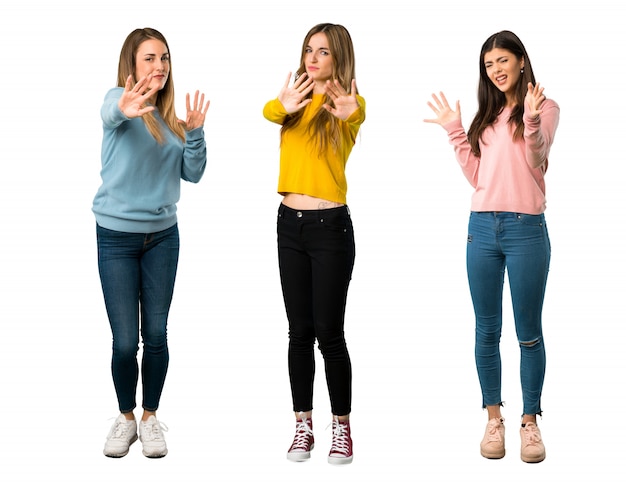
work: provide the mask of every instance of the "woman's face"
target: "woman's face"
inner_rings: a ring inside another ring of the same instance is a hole
[[[332,77],[333,67],[333,57],[329,45],[326,34],[321,32],[313,35],[310,39],[305,49],[304,59],[304,63],[308,77],[313,79],[316,83],[324,83]]]
[[[516,86],[521,74],[521,70],[524,66],[524,59],[519,59],[511,52],[505,49],[495,48],[484,55],[484,64],[486,71],[488,77],[499,90],[508,95],[514,94]]]
[[[152,79],[149,86],[156,92],[164,88],[170,72],[169,55],[166,45],[161,41],[154,39],[148,39],[140,44],[136,54],[135,65],[135,80],[138,81],[142,78],[152,74]]]

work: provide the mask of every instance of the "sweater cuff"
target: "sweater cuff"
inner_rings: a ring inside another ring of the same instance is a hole
[[[186,131],[186,139],[189,140],[198,140],[204,138],[204,135],[203,126],[201,126],[196,128],[189,131]]]
[[[352,124],[362,122],[364,119],[363,113],[363,108],[359,105],[358,107],[345,121]]]
[[[443,125],[442,126],[447,133],[450,134],[460,129],[462,130],[463,129],[462,122],[461,120],[454,120],[452,121],[447,123]]]

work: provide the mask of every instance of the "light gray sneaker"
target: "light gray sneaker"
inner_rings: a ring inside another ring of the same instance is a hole
[[[155,416],[150,416],[147,421],[140,421],[139,430],[139,437],[142,443],[144,456],[151,458],[160,458],[165,456],[168,452],[163,433],[164,430],[169,431],[166,425],[158,421]]]
[[[122,413],[116,419],[109,432],[103,452],[105,456],[115,458],[120,458],[125,456],[128,452],[131,444],[133,444],[137,439],[137,424],[135,420],[127,420]]]

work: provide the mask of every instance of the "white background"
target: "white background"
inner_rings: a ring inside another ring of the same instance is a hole
[[[624,7],[605,0],[561,2],[448,1],[438,4],[386,0],[373,7],[364,2],[215,1],[94,2],[3,2],[0,12],[1,67],[0,264],[0,484],[41,484],[463,484],[473,482],[513,484],[616,484],[624,478],[624,292],[623,219]],[[170,45],[179,116],[184,117],[184,93],[201,89],[212,100],[205,127],[209,165],[199,185],[184,184],[179,210],[182,255],[169,326],[171,363],[158,417],[168,425],[169,456],[159,461],[144,459],[137,443],[124,460],[105,459],[101,450],[117,406],[109,368],[111,339],[97,272],[95,230],[91,202],[99,184],[101,129],[99,111],[105,92],[115,84],[119,51],[128,32],[147,25],[163,32]],[[548,362],[541,425],[548,456],[544,463],[529,466],[519,460],[519,353],[507,296],[502,344],[507,425],[507,456],[499,461],[484,460],[478,450],[486,419],[473,360],[473,316],[465,272],[465,240],[471,190],[458,168],[443,129],[421,121],[432,116],[426,104],[432,92],[444,91],[451,102],[459,98],[466,128],[475,112],[480,46],[489,35],[503,29],[515,31],[526,45],[537,79],[562,109],[547,176],[548,222],[553,252],[544,316]],[[297,69],[302,39],[312,26],[323,21],[346,25],[355,42],[358,88],[367,101],[367,118],[348,164],[349,200],[355,226],[358,255],[348,301],[346,332],[354,370],[353,430],[355,461],[347,467],[328,466],[330,408],[319,358],[314,417],[317,447],[309,463],[293,464],[284,459],[294,431],[286,364],[287,328],[277,269],[275,219],[277,205],[278,127],[262,118],[263,103],[276,96],[288,72]]]

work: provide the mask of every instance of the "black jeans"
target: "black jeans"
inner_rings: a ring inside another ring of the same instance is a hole
[[[353,226],[347,206],[323,210],[294,210],[280,204],[277,221],[279,264],[282,288],[289,326],[288,364],[294,411],[308,411],[313,409],[313,385],[315,369],[314,346],[316,338],[324,360],[332,413],[339,416],[349,414],[351,410],[351,385],[352,377],[351,364],[344,336],[344,319],[347,293],[353,270],[355,255]]]

